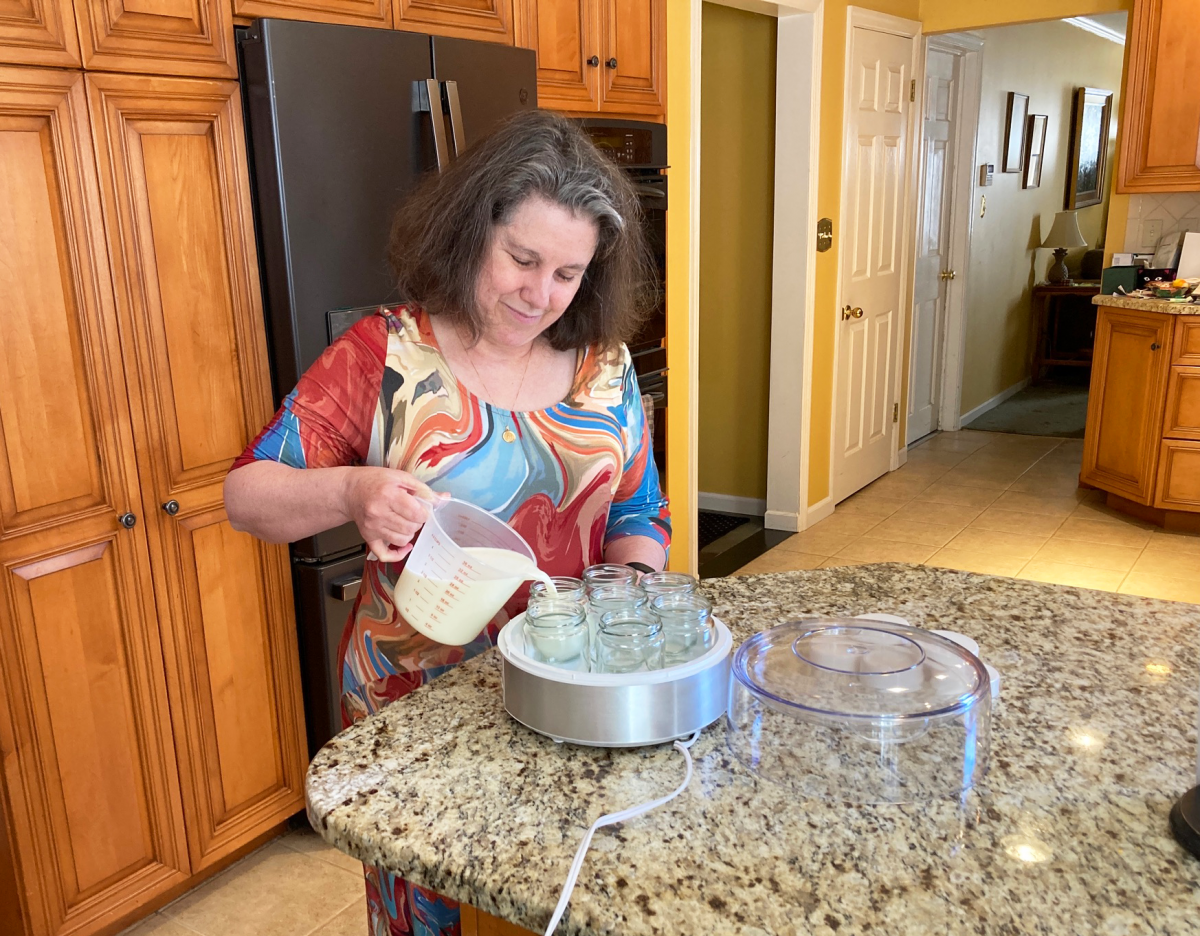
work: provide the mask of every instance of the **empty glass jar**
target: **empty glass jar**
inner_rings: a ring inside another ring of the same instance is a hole
[[[582,580],[588,592],[597,587],[608,585],[637,585],[638,575],[636,571],[628,566],[616,564],[595,564],[584,569],[582,576]]]
[[[555,597],[577,601],[583,603],[586,599],[586,595],[584,583],[581,579],[567,576],[551,576],[551,581],[554,583],[557,595],[550,595],[547,585],[541,581],[536,581],[531,584],[529,594],[531,601],[537,598]]]
[[[693,576],[683,573],[662,571],[644,574],[637,584],[646,591],[650,599],[665,594],[678,594],[695,592],[698,586],[698,582]]]
[[[607,612],[601,617],[594,653],[594,671],[605,673],[635,673],[663,668],[663,651],[664,643],[662,627],[655,615],[643,607]]]
[[[589,648],[590,642],[586,608],[582,603],[568,599],[543,597],[531,600],[523,624],[524,643],[526,654],[536,661],[580,672],[587,672],[591,669]]]
[[[700,594],[683,592],[663,594],[653,597],[648,608],[661,624],[664,638],[664,665],[669,666],[681,664],[703,655],[715,644],[716,632],[712,619],[712,607],[710,602]]]

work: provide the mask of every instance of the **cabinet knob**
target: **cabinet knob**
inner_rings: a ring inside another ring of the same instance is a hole
[[[606,62],[606,66],[611,69],[617,69],[617,61],[616,57],[610,57]]]
[[[179,512],[180,506],[177,500],[172,499],[162,505],[162,509],[170,516],[174,516]]]
[[[1151,348],[1152,352],[1157,350],[1161,347],[1158,343],[1152,343]]]
[[[598,67],[600,63],[600,58],[594,54],[587,60],[587,64],[592,67]]]
[[[137,516],[131,512],[126,512],[118,517],[118,521],[125,529],[131,529],[137,524]]]

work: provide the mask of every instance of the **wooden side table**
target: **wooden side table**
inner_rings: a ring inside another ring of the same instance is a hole
[[[1031,295],[1032,309],[1037,330],[1034,345],[1031,381],[1034,385],[1040,382],[1044,367],[1050,365],[1081,367],[1090,367],[1092,359],[1091,346],[1070,353],[1060,350],[1057,341],[1063,299],[1069,297],[1091,297],[1100,294],[1100,283],[1095,281],[1076,281],[1068,285],[1041,283],[1034,286]],[[1094,315],[1094,307],[1088,302],[1086,312]]]

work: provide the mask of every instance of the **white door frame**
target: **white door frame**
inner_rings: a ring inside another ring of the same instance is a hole
[[[842,134],[844,138],[846,118],[852,111],[853,84],[850,72],[852,65],[852,46],[855,28],[867,28],[911,39],[910,79],[916,80],[916,99],[909,111],[906,132],[906,145],[910,158],[904,182],[905,192],[902,226],[904,236],[901,266],[903,274],[900,290],[902,305],[900,310],[901,336],[909,333],[912,305],[912,287],[915,258],[916,210],[919,156],[916,152],[915,135],[919,125],[918,117],[923,111],[924,44],[918,41],[921,34],[921,22],[848,5],[846,35]],[[838,220],[843,226],[849,215],[852,150],[844,146]],[[832,403],[829,474],[831,494],[821,504],[824,514],[832,513],[837,437],[837,399]],[[904,350],[898,338],[896,345],[897,360],[894,375],[893,399],[899,402],[908,377],[902,364]],[[893,442],[889,470],[894,470],[906,462],[907,446],[894,444],[901,424],[895,421],[888,432]],[[843,306],[845,257],[839,250],[835,311]],[[841,328],[835,328],[833,387],[836,395]]]
[[[955,184],[951,194],[948,268],[956,271],[955,279],[947,282],[943,324],[940,401],[936,428],[945,431],[957,431],[961,426],[960,414],[966,323],[966,297],[970,263],[970,249],[974,215],[973,195],[977,178],[976,153],[981,97],[981,81],[984,38],[970,32],[928,36],[925,47],[959,56],[960,60],[961,91],[956,112],[956,139],[953,158]],[[908,306],[912,309],[912,292],[910,288]],[[917,87],[924,87],[923,73]],[[910,331],[910,366],[912,361]],[[905,374],[905,387],[909,377]]]

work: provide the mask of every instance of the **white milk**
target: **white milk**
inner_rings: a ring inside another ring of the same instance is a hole
[[[549,590],[556,594],[553,583],[529,558],[511,550],[491,547],[460,547],[470,560],[505,574],[495,578],[475,578],[465,573],[449,580],[432,578],[415,574],[401,574],[394,593],[396,607],[411,626],[442,644],[458,646],[470,643],[525,581],[538,580],[545,582]]]

